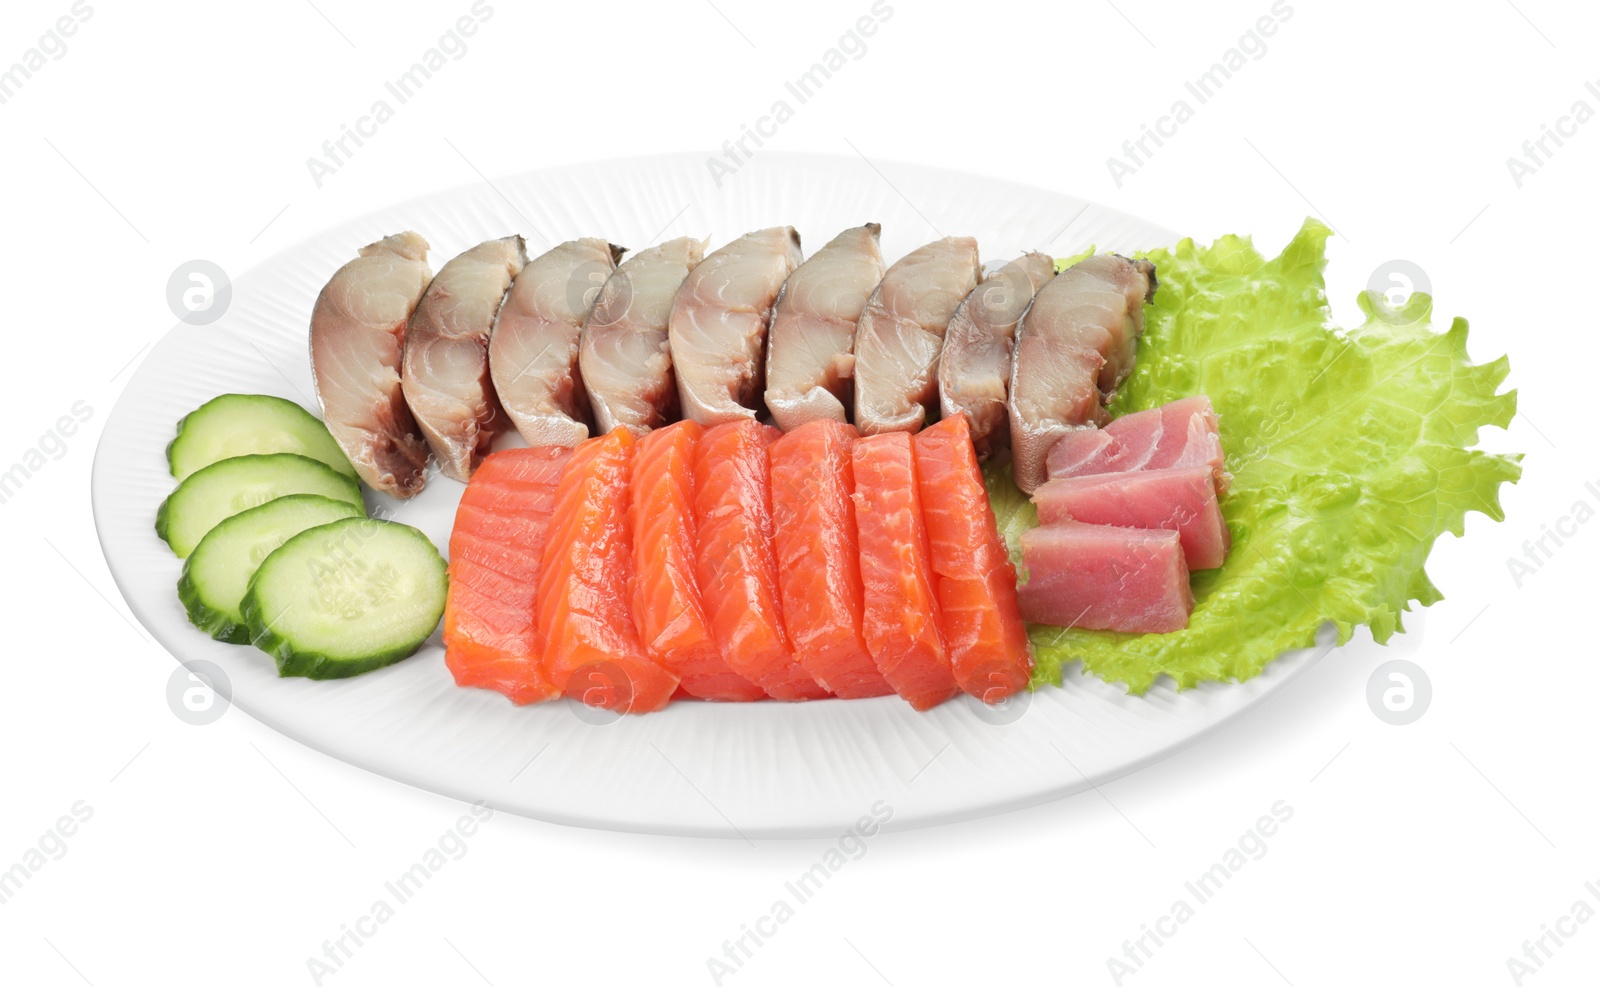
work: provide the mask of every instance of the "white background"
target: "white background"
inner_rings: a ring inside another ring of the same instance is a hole
[[[1591,619],[1600,525],[1588,524],[1519,588],[1505,562],[1600,486],[1593,436],[1595,219],[1600,120],[1587,123],[1518,187],[1505,162],[1581,99],[1600,112],[1600,14],[1549,0],[1321,4],[1302,0],[1254,59],[1119,188],[1105,161],[1158,117],[1271,7],[1268,2],[894,3],[892,18],[771,146],[943,164],[1093,198],[1202,239],[1242,231],[1274,253],[1310,212],[1335,226],[1328,280],[1337,318],[1351,320],[1354,297],[1381,262],[1403,257],[1426,270],[1442,316],[1470,315],[1476,359],[1510,353],[1522,414],[1488,446],[1527,452],[1525,481],[1505,492],[1506,524],[1470,517],[1465,540],[1441,540],[1428,569],[1446,596],[1386,650],[1361,639],[1330,654],[1282,695],[1184,753],[1091,794],[983,821],[880,836],[725,984],[1113,983],[1106,965],[1279,799],[1294,818],[1126,984],[1515,983],[1506,961],[1578,902],[1596,879]],[[710,150],[733,138],[871,6],[866,0],[770,5],[740,0],[518,6],[502,0],[467,49],[319,189],[305,164],[471,5],[339,0],[125,6],[91,0],[93,16],[0,111],[0,264],[9,273],[3,466],[19,460],[80,399],[94,417],[0,512],[9,650],[0,698],[0,870],[16,862],[80,799],[94,815],[0,912],[0,979],[13,984],[310,984],[306,961],[362,914],[466,809],[349,767],[278,736],[234,710],[205,728],[179,722],[163,697],[173,659],[133,629],[100,557],[88,507],[88,471],[99,431],[135,361],[173,322],[164,287],[177,264],[201,256],[236,274],[319,229],[415,194],[549,165],[661,151]],[[714,982],[706,965],[830,845],[652,838],[572,830],[496,814],[430,884],[326,983]],[[1387,726],[1367,708],[1365,684],[1380,662],[1404,654],[1432,677],[1433,705],[1413,726]],[[0,68],[69,12],[69,0],[10,0],[0,15]],[[1600,921],[1590,921],[1524,983],[1589,983],[1600,968]]]

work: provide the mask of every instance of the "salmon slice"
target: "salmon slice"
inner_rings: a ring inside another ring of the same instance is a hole
[[[729,668],[760,685],[773,699],[800,700],[826,697],[829,693],[796,661],[782,616],[774,549],[768,447],[779,432],[744,418],[714,426],[701,436],[695,467],[695,503],[698,582],[712,630]]]
[[[459,686],[497,690],[519,705],[551,699],[558,693],[543,671],[545,640],[538,630],[534,610],[543,553],[559,476],[571,450],[554,447],[507,449],[486,457],[461,497],[449,543],[449,592],[443,626],[446,664]]]
[[[619,429],[579,444],[563,469],[556,491],[551,526],[542,561],[537,602],[538,624],[547,641],[545,672],[556,689],[587,704],[623,712],[645,713],[665,706],[678,686],[679,678],[649,658],[635,627],[632,611],[634,565],[628,511],[635,442],[628,430]]]
[[[1014,569],[992,513],[965,415],[956,415],[924,430],[915,437],[915,465],[927,529],[942,629],[954,676],[965,692],[988,703],[998,702],[1026,687],[1033,664],[1026,629],[1019,612]]]
[[[928,535],[915,474],[912,436],[905,432],[889,432],[857,440],[853,449],[854,499],[859,536],[861,573],[863,588],[863,636],[880,672],[895,690],[917,710],[926,710],[951,698],[959,691],[938,626],[938,609]]]
[[[783,618],[800,665],[826,688],[842,698],[862,698],[892,694],[893,690],[875,664],[861,633],[862,589],[853,495],[852,449],[858,435],[852,426],[832,419],[814,419],[775,441],[770,447],[772,507],[774,522],[774,545]]]
[[[763,688],[730,669],[712,632],[697,582],[694,468],[697,444],[704,430],[697,423],[686,420],[646,434],[637,441],[632,481],[631,521],[635,569],[633,616],[647,654],[681,678],[681,690],[692,696],[707,700],[748,701],[766,698]]]

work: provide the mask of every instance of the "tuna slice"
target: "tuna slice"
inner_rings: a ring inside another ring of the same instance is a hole
[[[1091,474],[1104,471],[1102,466],[1108,458],[1115,454],[1116,441],[1107,429],[1086,428],[1068,431],[1052,445],[1046,459],[1047,477],[1052,478]]]
[[[774,303],[786,279],[802,262],[800,239],[793,227],[784,226],[749,233],[713,252],[689,273],[675,299],[669,323],[670,346],[684,416],[707,426],[742,419],[754,419],[763,390],[763,354]]]
[[[400,498],[412,497],[424,487],[429,449],[402,394],[400,368],[407,325],[432,276],[426,260],[428,242],[415,232],[403,232],[361,248],[358,258],[340,267],[320,293],[311,319],[310,346],[313,377],[325,424],[362,479],[371,488]]]
[[[815,419],[848,421],[857,323],[868,299],[886,272],[879,245],[879,224],[871,223],[841,233],[791,273],[778,297],[768,338],[765,402],[777,426],[787,432]]]
[[[1113,420],[1101,430],[1080,430],[1067,433],[1050,448],[1046,466],[1051,479],[1123,471],[1180,468],[1203,465],[1211,470],[1218,495],[1225,494],[1231,477],[1225,470],[1217,417],[1207,396],[1200,395],[1168,403],[1161,407],[1128,414]]]
[[[1164,633],[1186,628],[1193,601],[1179,536],[1176,532],[1073,523],[1036,527],[1022,534],[1023,563],[1030,577],[1017,591],[1023,618],[1032,623],[1136,633]]]
[[[863,434],[918,430],[938,407],[938,362],[947,328],[962,300],[976,287],[981,273],[976,240],[969,237],[950,237],[921,247],[891,266],[869,300],[857,326],[855,373],[856,424]]]
[[[448,262],[433,280],[413,314],[407,332],[401,367],[401,381],[406,401],[446,475],[465,482],[488,451],[493,438],[507,424],[490,377],[488,347],[490,334],[504,297],[526,261],[522,237],[512,236],[481,243]]]
[[[1075,429],[1098,424],[1104,419],[1103,402],[1109,401],[1132,368],[1138,338],[1143,332],[1142,305],[1152,297],[1156,287],[1153,265],[1143,260],[1134,261],[1115,254],[1099,254],[1083,260],[1042,287],[1019,325],[1009,395],[1015,481],[1023,491],[1030,493],[1046,478],[1046,455],[1057,440]]]
[[[1032,496],[1042,524],[1075,521],[1096,525],[1169,530],[1178,532],[1189,571],[1221,567],[1230,547],[1229,532],[1221,513],[1211,470],[1208,466],[1183,468],[1144,470],[1062,478],[1045,482]]]
[[[621,426],[638,436],[678,418],[678,394],[668,342],[668,322],[676,294],[691,269],[701,262],[705,242],[684,236],[650,248],[624,261],[605,283],[583,327],[579,358],[582,380],[587,389],[598,431],[604,433]]]
[[[939,391],[943,418],[959,416],[966,417],[978,458],[987,458],[993,448],[1010,445],[1006,399],[1011,372],[1015,328],[1040,287],[1055,275],[1053,258],[1035,251],[1010,262],[975,288],[960,304],[947,329],[939,363]]]
[[[489,363],[494,389],[508,417],[529,445],[573,447],[589,436],[589,402],[578,371],[580,329],[603,285],[613,272],[624,249],[596,238],[567,241],[529,262],[516,277],[495,322],[489,345]]]

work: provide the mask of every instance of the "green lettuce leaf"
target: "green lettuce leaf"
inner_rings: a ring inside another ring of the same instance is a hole
[[[1358,299],[1367,321],[1352,331],[1332,326],[1322,278],[1328,227],[1310,219],[1277,259],[1266,260],[1245,237],[1227,236],[1204,248],[1190,240],[1145,254],[1156,265],[1160,287],[1145,313],[1147,326],[1135,370],[1111,408],[1118,415],[1204,392],[1219,412],[1222,443],[1233,482],[1221,505],[1234,542],[1223,568],[1193,574],[1196,608],[1186,631],[1140,635],[1038,626],[1032,629],[1037,661],[1034,684],[1059,683],[1064,663],[1082,660],[1087,670],[1141,694],[1162,674],[1184,689],[1202,681],[1248,679],[1285,651],[1311,645],[1321,624],[1335,624],[1341,644],[1362,624],[1382,643],[1398,630],[1412,600],[1427,606],[1442,598],[1423,570],[1433,543],[1445,530],[1460,536],[1468,510],[1500,520],[1499,485],[1519,479],[1521,458],[1472,450],[1483,425],[1507,426],[1516,410],[1515,392],[1497,393],[1510,368],[1505,357],[1480,366],[1468,362],[1466,321],[1458,319],[1442,334],[1431,327],[1432,298],[1416,293],[1398,310],[1373,291]],[[1018,562],[1017,539],[1037,518],[1000,463],[987,474],[996,516]]]

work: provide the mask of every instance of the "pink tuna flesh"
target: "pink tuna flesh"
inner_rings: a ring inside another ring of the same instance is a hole
[[[1225,471],[1216,415],[1206,395],[1198,395],[1155,408],[1121,416],[1100,429],[1082,429],[1067,433],[1051,447],[1046,461],[1050,479],[1137,470],[1148,470],[1204,466],[1211,469],[1219,496],[1226,492],[1230,476]]]
[[[1023,560],[1029,579],[1017,589],[1022,616],[1027,622],[1131,633],[1165,633],[1186,628],[1193,603],[1182,549],[1177,532],[1073,523],[1036,527],[1022,534]]]
[[[1156,469],[1204,466],[1212,471],[1219,496],[1225,494],[1231,477],[1225,470],[1217,416],[1207,396],[1198,395],[1162,405],[1163,436],[1145,469]]]
[[[1032,495],[1042,524],[1076,521],[1088,524],[1175,531],[1179,536],[1188,569],[1194,571],[1221,567],[1230,547],[1229,532],[1221,513],[1210,468],[1201,466],[1177,469],[1144,470],[1062,478],[1046,482]]]

